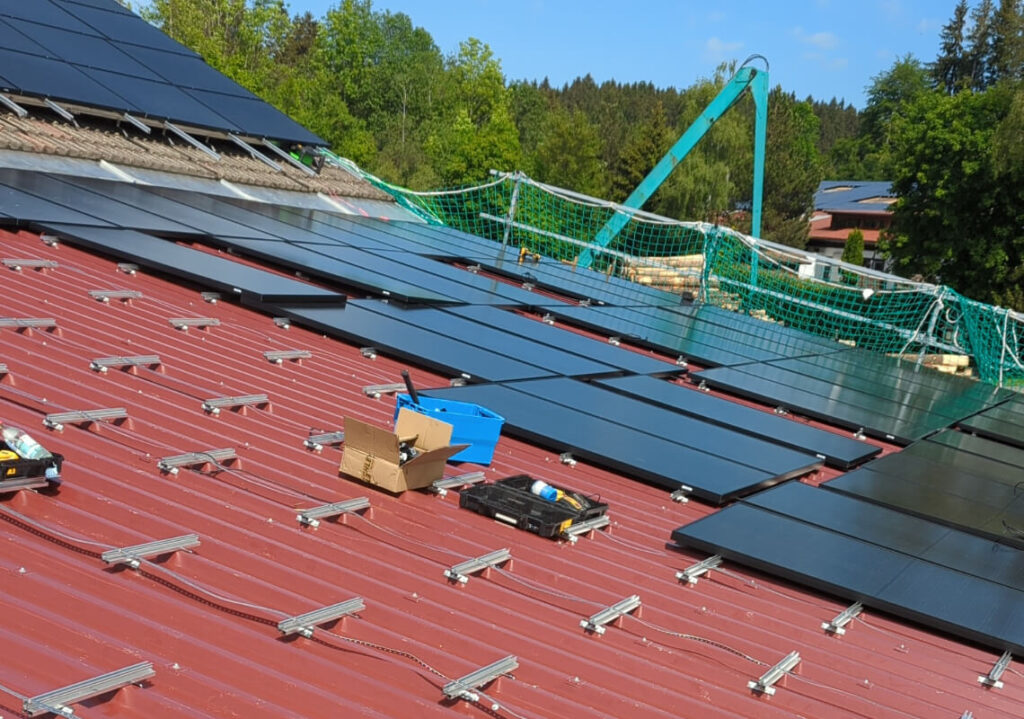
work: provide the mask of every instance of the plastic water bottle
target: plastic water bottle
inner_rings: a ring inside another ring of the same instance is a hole
[[[545,482],[541,480],[535,480],[531,486],[531,493],[532,493],[550,502],[557,502],[560,498],[561,492],[557,489],[549,485]]]

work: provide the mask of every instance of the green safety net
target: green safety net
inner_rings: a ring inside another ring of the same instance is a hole
[[[799,329],[847,344],[917,361],[933,361],[936,355],[969,366],[969,372],[984,381],[1004,386],[1024,386],[1024,315],[969,300],[945,286],[920,283],[743,235],[731,229],[706,223],[679,222],[534,181],[521,173],[496,173],[492,182],[444,191],[417,192],[397,187],[345,163],[346,167],[393,196],[396,201],[429,223],[451,227],[515,248],[520,262],[531,263],[542,257],[577,266],[586,257],[591,269],[609,276],[608,290],[625,300],[647,301],[651,287]],[[626,213],[631,219],[606,248],[595,245],[593,239],[615,213]]]

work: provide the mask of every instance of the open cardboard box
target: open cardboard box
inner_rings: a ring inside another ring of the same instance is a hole
[[[450,445],[453,426],[403,407],[399,412],[394,432],[346,416],[344,422],[345,439],[340,471],[364,482],[395,493],[427,486],[444,475],[446,460],[466,448],[466,444]],[[401,465],[399,458],[399,442],[407,442],[420,452],[417,456]]]

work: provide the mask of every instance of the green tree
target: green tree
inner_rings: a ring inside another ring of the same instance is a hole
[[[994,9],[992,0],[982,0],[980,4],[971,11],[971,27],[967,36],[965,59],[966,65],[966,80],[969,88],[975,90],[983,90],[990,84],[991,76]]]
[[[762,229],[762,236],[773,241],[801,248],[806,245],[814,193],[821,180],[821,163],[817,148],[819,133],[818,119],[809,103],[800,101],[776,87],[770,94]]]
[[[628,134],[624,145],[619,153],[611,175],[610,199],[620,202],[626,199],[670,148],[675,139],[674,135],[668,124],[664,110],[659,102],[652,114],[641,123],[634,126]]]
[[[533,172],[538,180],[586,194],[603,197],[607,194],[607,179],[604,164],[601,158],[602,145],[596,128],[580,110],[571,112],[563,109],[557,109],[548,116],[543,139],[537,148],[533,162]]]
[[[954,94],[964,87],[966,74],[965,41],[964,35],[969,7],[966,0],[959,0],[951,20],[943,27],[940,37],[941,41],[940,54],[929,68],[935,85],[949,94]]]
[[[860,229],[854,228],[849,232],[846,240],[841,258],[843,262],[859,266],[863,265],[864,257],[864,236]]]
[[[1002,0],[993,18],[992,35],[992,56],[990,66],[990,84],[1003,80],[1016,81],[1024,81],[1024,3],[1019,0]]]
[[[953,96],[925,92],[893,124],[894,167],[893,190],[900,199],[895,205],[891,235],[882,248],[893,258],[900,274],[921,274],[930,281],[943,282],[975,300],[1006,303],[1018,309],[1024,309],[1020,287],[1024,277],[1024,170],[1021,163],[1020,133],[1024,126],[1024,95],[1005,83],[981,93],[966,92]]]

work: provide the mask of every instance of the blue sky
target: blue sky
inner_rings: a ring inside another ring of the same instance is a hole
[[[759,53],[770,61],[772,86],[779,84],[802,99],[810,94],[818,99],[843,98],[862,109],[870,79],[908,52],[928,63],[938,52],[940,28],[950,17],[957,0],[829,0],[773,1],[723,0],[707,2],[688,0],[644,0],[640,2],[593,0],[374,0],[373,9],[404,13],[430,33],[444,54],[455,53],[461,40],[475,36],[491,46],[508,79],[549,79],[557,87],[589,72],[598,82],[613,79],[623,82],[648,81],[660,87],[686,87],[702,77],[709,77],[719,62]],[[339,0],[288,0],[291,11],[322,15]]]

